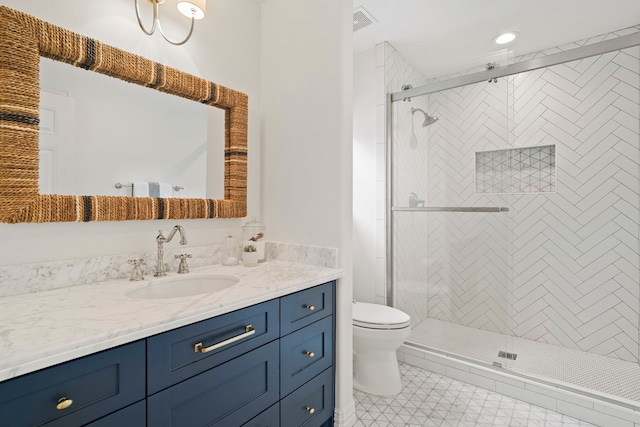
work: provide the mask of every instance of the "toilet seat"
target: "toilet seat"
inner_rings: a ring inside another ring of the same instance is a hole
[[[411,319],[409,315],[395,308],[382,305],[359,302],[354,302],[353,307],[353,325],[364,328],[389,330],[390,329],[402,329],[410,326]]]

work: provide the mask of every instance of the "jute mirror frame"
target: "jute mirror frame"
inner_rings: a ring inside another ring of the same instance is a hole
[[[136,220],[209,218],[237,218],[246,216],[248,148],[247,143],[248,98],[245,94],[160,64],[51,24],[19,11],[0,5],[0,221],[8,223],[31,222],[75,222]],[[224,199],[166,198],[139,198],[120,196],[76,196],[39,194],[39,64],[41,56],[100,73],[225,110],[225,126]]]

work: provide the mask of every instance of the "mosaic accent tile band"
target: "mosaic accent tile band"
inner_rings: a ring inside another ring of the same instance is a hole
[[[555,145],[542,146],[475,152],[476,194],[511,193],[509,194],[556,192],[556,149]]]

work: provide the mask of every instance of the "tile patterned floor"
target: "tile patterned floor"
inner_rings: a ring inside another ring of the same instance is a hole
[[[593,425],[570,417],[474,386],[400,362],[400,369],[404,392],[392,397],[382,397],[371,395],[358,391],[354,392],[357,420],[355,427],[402,427],[461,426],[488,427],[492,426],[561,427],[585,427]]]

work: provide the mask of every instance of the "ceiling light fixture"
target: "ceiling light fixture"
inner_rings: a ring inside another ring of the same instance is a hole
[[[516,39],[516,38],[518,34],[519,33],[515,32],[510,31],[512,32],[506,32],[501,34],[497,36],[493,39],[494,43],[502,45],[502,44],[506,44],[511,42]]]
[[[181,45],[187,42],[191,36],[194,28],[194,22],[205,17],[206,4],[206,0],[177,0],[176,4],[177,8],[182,14],[191,19],[191,26],[188,34],[185,39],[179,42],[174,42],[168,39],[162,30],[159,18],[159,5],[165,2],[162,0],[147,0],[153,4],[153,23],[150,31],[146,30],[141,20],[139,10],[138,0],[134,0],[135,4],[136,16],[140,27],[145,34],[150,35],[154,34],[156,26],[165,40],[174,45]]]

